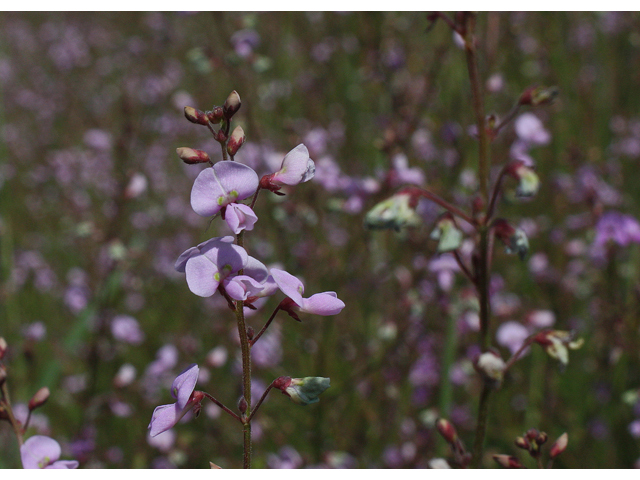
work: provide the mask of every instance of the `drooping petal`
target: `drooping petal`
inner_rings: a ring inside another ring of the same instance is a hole
[[[251,231],[258,219],[253,210],[249,206],[239,203],[232,203],[228,205],[225,214],[225,220],[232,231],[236,234],[240,233],[243,230]]]
[[[58,460],[61,454],[61,449],[59,444],[52,438],[40,435],[35,435],[26,440],[20,449],[22,464],[25,469],[38,469],[47,467],[50,464]]]
[[[202,297],[208,297],[213,295],[216,291],[219,285],[220,277],[218,269],[212,261],[203,255],[199,255],[189,259],[186,264],[185,270],[187,283],[190,290],[195,294]]]
[[[177,424],[181,417],[178,415],[182,412],[178,409],[177,404],[157,406],[153,413],[151,421],[148,427],[150,435],[153,437],[168,430]]]
[[[251,256],[248,256],[248,260],[244,268],[244,274],[249,276],[261,283],[265,282],[269,275],[269,271],[263,263]]]
[[[296,185],[310,180],[315,175],[315,165],[312,159],[310,159],[308,150],[304,144],[300,144],[290,151],[285,157],[280,170],[273,176],[272,181],[277,184]]]
[[[301,306],[301,311],[314,314],[326,316],[338,314],[345,306],[344,302],[337,298],[337,294],[334,292],[325,292],[312,295],[307,299],[303,299],[303,303]]]
[[[304,287],[302,283],[298,278],[283,270],[272,268],[270,272],[281,291],[299,306],[302,306],[303,300],[302,295],[304,292]]]
[[[245,300],[251,296],[255,296],[262,291],[263,285],[247,275],[240,275],[225,281],[225,289],[229,296],[235,300]]]
[[[172,384],[171,391],[172,396],[177,399],[178,408],[181,409],[188,403],[189,398],[193,392],[198,378],[199,368],[196,364],[192,364],[178,375]]]

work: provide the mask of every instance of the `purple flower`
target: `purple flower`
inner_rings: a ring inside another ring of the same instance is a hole
[[[547,145],[551,139],[551,135],[544,127],[538,117],[531,113],[524,113],[517,118],[514,125],[516,133],[519,139],[531,146],[540,145]]]
[[[640,225],[634,217],[622,214],[616,211],[608,211],[601,216],[596,226],[596,233],[593,245],[595,249],[600,250],[604,247],[611,241],[619,245],[624,247],[632,243],[640,243]]]
[[[171,388],[171,394],[177,401],[173,404],[159,406],[154,410],[152,418],[148,428],[150,431],[150,436],[153,437],[174,427],[181,418],[192,408],[202,400],[202,395],[193,395],[195,387],[198,377],[199,369],[196,364],[192,364],[179,375],[175,379]]]
[[[345,306],[344,302],[338,299],[336,292],[326,292],[315,294],[308,298],[303,298],[304,286],[299,279],[285,271],[273,268],[270,273],[281,291],[295,303],[294,310],[326,316],[338,314]]]
[[[251,231],[258,219],[253,210],[249,206],[239,203],[230,203],[225,210],[225,214],[224,218],[227,224],[234,234],[238,234],[243,230]]]
[[[231,276],[224,280],[224,287],[230,297],[236,300],[245,300],[252,303],[259,298],[272,295],[278,288],[272,276],[270,276],[266,266],[250,255],[243,269],[244,275]]]
[[[118,315],[112,320],[111,325],[112,334],[116,340],[135,345],[141,344],[144,340],[145,336],[138,323],[134,318],[126,315]]]
[[[185,272],[188,286],[193,293],[202,297],[208,297],[214,294],[223,280],[230,275],[237,272],[245,267],[248,261],[248,256],[244,248],[235,245],[233,236],[216,237],[189,249],[182,253],[175,263],[175,269],[180,272]]]
[[[234,161],[220,161],[210,168],[205,169],[199,174],[194,183],[191,194],[191,204],[194,211],[200,216],[212,216],[218,213],[224,207],[230,204],[247,198],[254,194],[258,187],[259,181],[257,174],[249,167]]]
[[[277,191],[283,185],[293,186],[307,181],[313,178],[315,174],[315,165],[313,160],[309,158],[309,153],[307,147],[303,144],[299,144],[286,155],[283,160],[279,171],[264,177],[261,182],[261,186],[272,191]]]
[[[48,437],[39,435],[35,435],[26,440],[20,449],[22,464],[25,469],[74,469],[78,467],[79,463],[74,460],[71,461],[59,460],[61,453],[61,447],[56,441]]]
[[[521,347],[525,340],[529,335],[527,328],[521,324],[515,321],[507,321],[499,326],[495,336],[498,344],[509,349],[513,355]]]

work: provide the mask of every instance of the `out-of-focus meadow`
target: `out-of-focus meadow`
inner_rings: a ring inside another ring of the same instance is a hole
[[[337,317],[302,316],[301,324],[281,313],[254,351],[254,398],[278,375],[331,377],[331,387],[317,404],[301,408],[279,394],[271,394],[254,421],[254,467],[427,467],[431,458],[448,456],[448,446],[434,431],[433,422],[440,415],[450,418],[467,444],[471,445],[480,384],[470,361],[477,353],[477,307],[472,287],[446,255],[439,258],[430,233],[439,207],[421,204],[425,225],[402,232],[364,230],[365,211],[407,183],[421,184],[467,209],[477,186],[477,144],[469,129],[474,120],[464,52],[443,23],[429,31],[425,13],[225,13],[4,13],[0,18],[0,335],[8,341],[8,384],[19,415],[36,389],[48,385],[52,396],[33,418],[27,435],[47,434],[62,444],[64,458],[78,459],[82,468],[209,467],[209,460],[227,469],[242,465],[242,428],[213,405],[154,441],[146,433],[154,406],[171,402],[170,383],[191,362],[201,365],[199,386],[232,407],[240,396],[239,350],[234,316],[220,295],[204,299],[193,295],[173,264],[180,253],[199,242],[230,231],[193,213],[189,201],[191,186],[201,167],[184,165],[174,152],[178,146],[200,148],[219,161],[221,149],[205,128],[185,121],[183,106],[209,109],[237,89],[244,103],[235,118],[248,137],[236,158],[262,174],[273,172],[290,149],[304,141],[316,163],[316,178],[281,197],[262,192],[257,204],[258,224],[246,236],[247,250],[268,265],[279,265],[304,280],[307,294],[333,290],[347,305]],[[532,249],[523,262],[496,247],[491,285],[493,311],[492,342],[504,358],[524,336],[544,326],[575,331],[586,341],[563,370],[536,345],[512,370],[491,403],[485,466],[492,466],[491,453],[517,454],[513,439],[533,426],[554,438],[568,431],[569,445],[556,467],[632,467],[640,458],[640,268],[639,234],[598,243],[597,221],[612,211],[640,218],[638,163],[640,155],[640,16],[626,13],[493,13],[479,15],[480,63],[488,112],[505,116],[524,89],[533,84],[559,86],[560,96],[553,105],[526,111],[492,143],[495,166],[516,155],[531,157],[543,182],[539,194],[527,202],[501,201],[500,212],[527,232]],[[8,422],[0,422],[0,468],[20,467],[17,443]],[[271,299],[247,321],[258,330],[280,299]]]

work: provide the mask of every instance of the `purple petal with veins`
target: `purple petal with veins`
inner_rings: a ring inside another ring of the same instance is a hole
[[[219,212],[221,208],[231,203],[245,199],[254,194],[258,187],[259,181],[257,174],[249,166],[232,161],[217,162],[213,167],[204,169],[195,180],[191,194],[191,204],[194,211],[201,216],[212,216]]]

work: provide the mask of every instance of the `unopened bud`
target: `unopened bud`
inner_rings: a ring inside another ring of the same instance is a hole
[[[540,185],[540,181],[538,176],[532,167],[527,165],[521,160],[515,160],[508,164],[505,170],[506,174],[519,181],[519,185],[516,189],[516,196],[521,197],[529,197],[536,194]]]
[[[529,450],[530,445],[527,439],[523,437],[517,437],[514,442],[517,447],[525,450]]]
[[[207,125],[209,121],[207,114],[200,110],[196,109],[192,107],[185,107],[184,110],[185,117],[191,122],[197,124],[203,125]]]
[[[457,439],[457,433],[454,426],[446,419],[441,418],[436,421],[436,428],[443,438],[450,444],[454,443]]]
[[[0,365],[0,386],[4,383],[7,377],[7,371],[5,366],[1,364]]]
[[[294,403],[301,405],[307,405],[319,402],[319,395],[321,394],[330,387],[330,379],[323,377],[306,377],[302,378],[298,378],[288,379],[288,386],[277,387],[286,395],[289,396]]]
[[[559,89],[556,87],[550,87],[546,88],[542,87],[533,86],[526,89],[522,94],[519,100],[520,105],[540,106],[543,105],[552,104],[555,100],[559,93]]]
[[[238,409],[242,415],[246,413],[248,408],[248,404],[244,396],[242,396],[238,402]]]
[[[246,136],[241,126],[237,126],[233,131],[231,135],[227,144],[227,151],[231,156],[235,156],[240,148],[244,143],[246,139]]]
[[[506,369],[506,364],[497,352],[491,351],[487,351],[479,356],[475,364],[476,369],[488,380],[492,381],[498,387],[502,382],[504,374],[504,370]]]
[[[50,395],[50,390],[46,387],[42,387],[35,393],[28,403],[28,407],[30,411],[34,410],[39,407],[45,404],[48,399]]]
[[[248,326],[246,332],[247,330],[247,336],[249,340],[252,340],[254,337],[255,332],[253,328],[254,327]]]
[[[493,224],[494,232],[497,238],[504,243],[506,253],[511,254],[517,254],[523,261],[529,250],[529,243],[526,235],[523,230],[514,228],[505,219],[496,219]]]
[[[234,90],[229,95],[225,102],[223,107],[223,111],[225,118],[229,119],[240,109],[241,105],[241,100],[239,94]]]
[[[210,123],[214,124],[218,124],[222,120],[224,115],[223,112],[223,108],[219,106],[215,106],[211,111],[207,111],[206,114]]]
[[[187,164],[193,164],[206,163],[210,162],[210,158],[207,153],[201,150],[194,149],[187,147],[181,147],[176,149],[178,156]]]
[[[513,456],[501,454],[502,455],[493,455],[493,459],[501,466],[505,468],[524,468],[523,466],[517,458]]]
[[[220,128],[220,130],[216,133],[215,137],[216,141],[217,141],[222,144],[222,143],[226,142],[227,138],[228,138],[226,134],[223,129],[224,128]]]
[[[3,338],[5,337],[0,337],[0,359],[1,361],[4,357],[6,353],[8,346],[6,340]]]
[[[448,252],[458,249],[462,243],[463,237],[462,231],[459,229],[453,216],[450,212],[444,212],[436,222],[436,227],[432,232],[430,236],[431,239],[438,240],[438,245],[437,250],[439,253]]]
[[[537,438],[536,439],[536,443],[540,446],[541,446],[546,443],[548,439],[548,434],[547,436],[546,432],[540,432]]]
[[[568,434],[565,432],[553,443],[550,449],[550,456],[552,459],[564,452],[566,450],[568,443]]]

